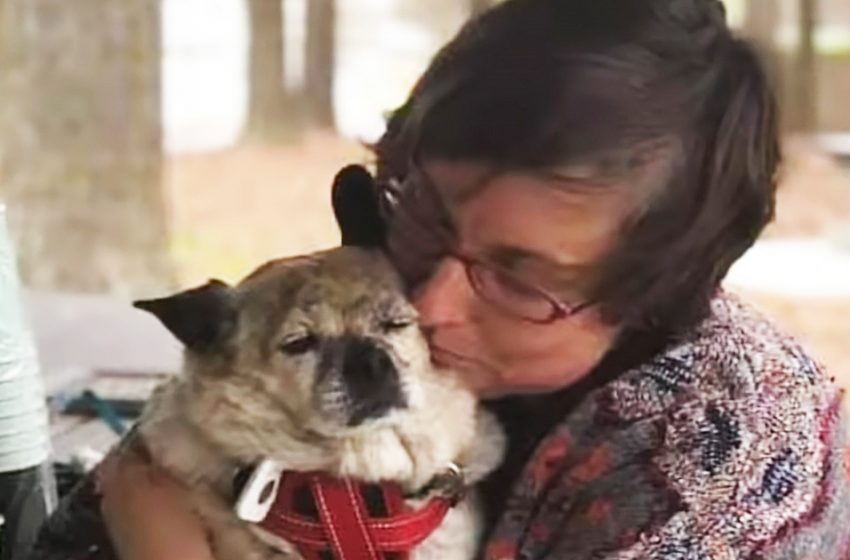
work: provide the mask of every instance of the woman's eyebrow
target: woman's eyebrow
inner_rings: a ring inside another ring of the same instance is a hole
[[[560,280],[570,279],[579,275],[582,270],[587,268],[585,264],[571,264],[559,262],[550,256],[532,249],[505,244],[497,244],[486,248],[483,252],[485,257],[493,263],[512,271],[517,271],[526,267],[536,269],[550,277]]]

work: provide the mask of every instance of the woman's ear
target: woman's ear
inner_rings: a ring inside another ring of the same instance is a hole
[[[189,349],[200,352],[213,350],[225,342],[235,332],[237,316],[232,287],[218,280],[210,280],[207,284],[163,298],[148,300],[136,301],[133,305],[138,308],[149,312],[156,316],[171,333]]]
[[[371,174],[361,165],[349,165],[339,171],[334,180],[332,192],[332,203],[334,212],[341,234],[341,245],[346,246],[379,247],[384,245],[386,234],[386,225],[380,211],[377,187]]]

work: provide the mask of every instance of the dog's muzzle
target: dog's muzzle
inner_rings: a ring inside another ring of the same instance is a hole
[[[395,408],[405,408],[406,402],[398,371],[389,354],[373,341],[361,337],[343,336],[327,344],[323,351],[323,358],[320,365],[319,380],[326,379],[330,376],[338,376],[346,393],[348,426],[357,426],[370,419],[380,418]]]

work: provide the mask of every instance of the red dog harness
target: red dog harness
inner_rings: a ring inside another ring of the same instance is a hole
[[[275,501],[263,520],[258,523],[260,527],[296,546],[306,560],[408,560],[412,549],[421,543],[439,527],[448,511],[459,500],[462,487],[462,474],[454,470],[428,486],[450,484],[450,495],[441,495],[431,498],[424,507],[414,510],[406,505],[401,487],[394,483],[369,484],[346,478],[335,478],[323,473],[301,473],[288,471],[282,474]]]

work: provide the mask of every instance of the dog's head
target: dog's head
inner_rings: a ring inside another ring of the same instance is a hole
[[[398,277],[380,252],[348,246],[313,255],[275,261],[262,266],[234,288],[218,281],[162,299],[137,302],[136,306],[152,313],[186,346],[186,376],[213,423],[225,422],[229,428],[273,439],[275,432],[303,433],[305,439],[316,436],[331,437],[379,423],[391,423],[421,399],[423,383],[430,383],[431,368],[427,345],[418,327],[415,310],[405,298]]]

